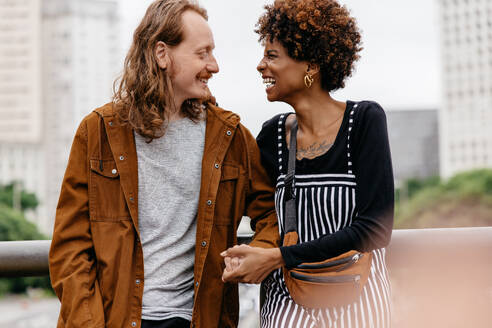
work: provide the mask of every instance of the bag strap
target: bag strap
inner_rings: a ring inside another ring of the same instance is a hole
[[[290,142],[288,164],[288,170],[285,178],[286,204],[284,224],[284,228],[285,234],[292,232],[297,232],[296,198],[295,191],[295,175],[296,155],[297,141],[296,139],[298,127],[297,121],[298,120],[294,119],[291,129],[290,134]]]
[[[285,206],[284,233],[283,246],[288,246],[296,244],[299,238],[297,230],[297,213],[296,206],[295,183],[295,169],[296,161],[297,139],[296,141],[298,126],[296,118],[294,118],[290,132],[290,141],[287,173],[284,180],[285,188],[285,197],[286,201]],[[353,174],[354,169],[353,168],[351,156],[350,141],[351,131],[353,128],[355,110],[359,104],[355,103],[349,114],[349,125],[347,137],[347,164],[348,174]]]

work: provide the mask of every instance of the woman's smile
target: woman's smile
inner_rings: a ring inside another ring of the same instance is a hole
[[[263,84],[265,85],[266,89],[265,89],[267,93],[272,90],[276,83],[276,80],[274,78],[268,77],[263,77]]]

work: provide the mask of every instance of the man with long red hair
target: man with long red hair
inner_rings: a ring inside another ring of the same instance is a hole
[[[95,110],[84,118],[75,135],[58,205],[50,255],[50,274],[53,287],[61,302],[58,327],[220,327],[236,327],[238,320],[238,292],[236,283],[222,283],[221,276],[224,266],[220,253],[237,243],[236,231],[242,216],[248,215],[256,232],[252,244],[259,247],[275,247],[278,240],[278,230],[273,202],[273,188],[260,162],[259,150],[250,132],[240,124],[238,116],[216,106],[207,85],[208,80],[220,69],[213,55],[214,39],[208,24],[206,11],[193,2],[186,0],[159,0],[151,4],[135,32],[120,81],[116,86],[113,101]]]

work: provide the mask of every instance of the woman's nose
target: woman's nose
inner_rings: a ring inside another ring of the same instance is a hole
[[[264,69],[265,71],[266,65],[263,59],[262,59],[257,66],[257,68],[258,72],[263,73]]]

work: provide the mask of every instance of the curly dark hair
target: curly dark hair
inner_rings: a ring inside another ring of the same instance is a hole
[[[351,75],[354,69],[354,63],[361,57],[357,54],[362,50],[360,31],[357,26],[355,18],[351,17],[347,8],[341,5],[335,0],[276,0],[273,4],[265,6],[266,12],[260,17],[255,30],[260,36],[260,42],[277,40],[286,50],[289,56],[294,59],[320,65],[321,87],[328,92],[343,88],[345,84],[345,79]]]

